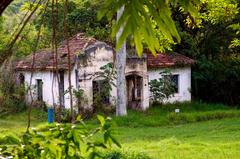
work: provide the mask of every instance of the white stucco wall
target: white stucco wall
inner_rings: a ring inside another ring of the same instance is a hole
[[[172,103],[176,102],[191,101],[191,67],[183,67],[181,68],[168,68],[172,74],[173,75],[179,75],[179,92],[174,94],[172,97],[167,100],[164,101],[164,103]],[[158,79],[162,77],[161,76],[159,73],[165,70],[164,68],[161,68],[157,69],[152,69],[148,70],[149,80],[150,81],[154,79]]]
[[[75,89],[79,88],[84,90],[84,100],[83,102],[85,107],[91,107],[93,103],[93,81],[98,78],[95,72],[99,72],[101,67],[113,61],[113,51],[104,47],[99,47],[97,48],[90,48],[86,54],[88,55],[87,61],[82,64],[80,59],[75,65],[71,72],[71,76],[72,88]],[[151,69],[148,70],[147,67],[146,59],[132,59],[127,63],[125,72],[127,77],[127,75],[135,74],[140,76],[143,78],[142,95],[142,99],[141,108],[144,110],[148,108],[151,94],[149,88],[148,84],[151,80],[161,78],[161,76],[159,73],[165,70],[165,68]],[[53,78],[53,71],[36,71],[33,75],[32,82],[32,86],[35,87],[37,78],[43,80],[43,100],[47,105],[52,106],[54,103],[59,105],[59,89],[58,85],[57,78]],[[179,91],[172,97],[164,101],[166,103],[170,102],[171,103],[176,102],[191,101],[191,68],[189,65],[188,67],[176,68],[168,68],[173,75],[179,75]],[[117,90],[115,86],[112,86],[110,101],[114,106],[116,103]],[[30,79],[31,73],[28,71],[19,71],[18,73],[24,74],[26,86],[30,84]],[[67,93],[69,87],[68,82],[68,73],[66,70],[64,73],[64,89]],[[64,102],[65,108],[70,108],[70,98],[69,93],[64,95]],[[26,98],[29,103],[31,99],[29,95],[27,95]],[[79,71],[78,72],[78,78],[76,75],[75,70]],[[73,98],[74,106],[77,101]],[[36,92],[33,98],[36,99]],[[116,84],[116,80],[112,81]]]
[[[57,77],[53,77],[53,72],[51,71],[35,71],[33,74],[32,80],[32,84],[31,88],[33,96],[33,100],[35,100],[37,99],[37,95],[36,90],[37,79],[41,79],[43,83],[43,101],[49,106],[53,106],[53,104],[55,104],[59,105],[59,89],[57,79]],[[18,74],[22,73],[23,74],[25,78],[25,83],[27,89],[30,85],[31,73],[28,71],[19,71]],[[71,76],[72,86],[75,90],[77,88],[76,85],[76,79],[75,72],[76,66],[74,66],[74,68],[71,73]],[[64,91],[67,91],[69,87],[68,82],[68,73],[66,70],[64,73]],[[64,101],[65,108],[70,108],[70,98],[69,93],[68,93],[64,95]],[[31,102],[31,98],[30,93],[29,91],[28,94],[26,96],[26,100],[29,104]]]
[[[74,88],[75,89],[77,89],[78,88],[77,83],[77,81],[76,81],[78,78],[77,79],[75,71],[77,68],[77,66],[76,63],[71,72],[71,78],[72,92]],[[65,71],[64,74],[64,90],[67,91],[68,91],[69,87],[68,75],[68,71]],[[70,94],[68,93],[67,92],[64,96],[65,101],[64,102],[65,108],[70,108]],[[75,106],[77,101],[74,97],[74,93],[73,95],[73,106]]]
[[[79,87],[84,90],[85,101],[84,102],[85,107],[89,107],[92,106],[93,102],[93,81],[97,79],[99,77],[95,74],[100,71],[101,71],[100,68],[105,65],[111,62],[113,62],[113,54],[112,50],[108,50],[103,47],[102,48],[98,48],[93,52],[89,53],[87,63],[83,64],[79,63],[78,69],[79,73]],[[110,103],[115,104],[116,91],[116,87],[114,86],[112,86],[112,91],[110,92],[111,96],[110,99]],[[116,83],[116,81],[113,82]]]

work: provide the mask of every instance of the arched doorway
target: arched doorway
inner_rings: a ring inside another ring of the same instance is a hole
[[[143,78],[140,76],[136,74],[131,74],[126,76],[127,95],[127,102],[128,108],[135,109],[141,109],[142,105],[143,98],[142,100],[143,94]]]

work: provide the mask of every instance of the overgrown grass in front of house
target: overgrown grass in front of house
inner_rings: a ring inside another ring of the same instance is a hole
[[[133,158],[136,159],[148,159],[148,156],[154,159],[183,159],[223,159],[228,158],[235,159],[239,159],[240,155],[239,146],[240,148],[240,118],[236,118],[239,113],[238,109],[229,107],[222,105],[199,103],[191,103],[173,104],[161,106],[156,106],[151,108],[145,112],[128,111],[128,116],[124,117],[113,117],[113,120],[120,126],[116,128],[114,135],[122,145],[122,149],[110,152],[107,154],[105,159],[134,159],[130,157],[138,155],[139,158]],[[20,114],[11,115],[4,118],[0,118],[0,136],[9,133],[19,134],[26,130],[27,120],[27,113],[18,113]],[[45,112],[33,110],[32,117],[32,122],[33,126],[41,127],[47,123],[47,116]],[[96,126],[95,121],[86,121],[87,126]],[[176,107],[180,109],[180,113],[175,115],[174,111]],[[234,113],[238,114],[234,118],[229,114]],[[204,122],[197,122],[197,121],[209,120]],[[141,154],[145,157],[140,158]],[[211,120],[213,119],[222,119],[220,120]],[[220,114],[223,112],[227,114]],[[199,118],[199,120],[194,120]]]
[[[141,111],[129,110],[127,116],[119,117],[112,116],[117,125],[120,126],[141,127],[144,126],[161,126],[166,125],[181,124],[195,122],[211,120],[219,119],[228,118],[240,117],[240,111],[236,108],[230,107],[220,104],[211,104],[196,102],[189,103],[185,102],[187,103],[180,103],[161,105],[153,105],[151,108],[144,112]],[[180,111],[179,113],[175,113],[175,109],[179,109]]]
[[[148,127],[144,126],[140,127],[132,127],[124,126],[118,128],[117,138],[122,145],[122,151],[133,152],[138,152],[146,154],[154,159],[227,159],[240,159],[240,153],[239,149],[240,145],[240,130],[239,126],[240,122],[240,118],[232,118],[228,119],[214,120],[202,122],[190,123],[181,125],[177,125],[156,127]]]
[[[12,132],[16,134],[20,134],[20,133],[25,131],[27,127],[28,117],[28,113],[26,110],[25,112],[15,113],[11,115],[3,116],[0,117],[0,134],[2,134]],[[37,109],[32,109],[31,116],[31,126],[36,127],[34,126],[39,126],[39,124],[46,123],[47,121],[47,114],[45,111]]]

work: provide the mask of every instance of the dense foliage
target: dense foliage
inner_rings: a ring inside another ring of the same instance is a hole
[[[11,63],[5,63],[0,70],[0,116],[3,116],[12,113],[16,113],[25,110],[26,106],[24,98],[25,98],[25,90],[24,86],[19,84],[17,85],[16,85],[14,69]]]
[[[240,72],[240,61],[239,48],[234,48],[230,45],[236,34],[228,27],[240,20],[238,4],[239,6],[239,2],[234,0],[226,0],[216,1],[212,0],[203,4],[199,10],[202,18],[200,24],[189,27],[188,23],[182,23],[186,15],[182,14],[176,10],[174,18],[178,24],[178,26],[182,40],[181,44],[176,45],[174,50],[190,57],[196,60],[196,63],[193,67],[192,76],[193,74],[192,83],[192,93],[195,99],[198,99],[210,102],[220,102],[235,105],[239,104],[239,99],[240,95],[239,92]]]
[[[105,157],[102,155],[104,149],[108,149],[114,144],[120,147],[120,145],[117,140],[113,137],[112,132],[113,131],[111,125],[110,118],[105,118],[101,116],[97,116],[100,123],[99,127],[92,130],[89,130],[79,117],[76,124],[58,124],[50,125],[46,127],[39,130],[34,129],[23,134],[21,138],[16,137],[12,136],[7,136],[0,139],[0,156],[15,158],[32,158],[37,159],[48,158],[53,159],[57,158],[62,159],[66,159],[73,158],[71,159],[83,158],[81,159],[87,158],[92,159]],[[100,136],[101,138],[97,140],[96,136]]]
[[[43,3],[35,13],[29,21],[24,28],[12,50],[12,54],[16,57],[24,57],[39,49],[46,48],[50,48],[52,41],[52,28],[55,27],[56,29],[56,34],[57,42],[62,42],[64,35],[63,36],[64,22],[64,1],[60,0],[58,3],[56,12],[52,13],[52,8],[51,3]],[[110,26],[108,21],[104,18],[100,21],[98,21],[96,16],[99,8],[101,4],[101,0],[85,0],[87,1],[69,0],[67,19],[70,35],[74,35],[80,32],[83,32],[90,36],[96,37],[97,39],[105,41],[111,44],[112,40],[109,35],[110,33]],[[16,35],[16,33],[22,25],[24,17],[33,9],[34,3],[23,0],[16,0],[5,10],[4,14],[0,18],[0,60],[2,63],[2,58],[4,59],[8,58],[10,54],[5,50],[9,47],[7,46]],[[37,42],[38,32],[40,32],[40,39],[38,43],[37,48],[35,47]],[[55,24],[53,26],[52,15],[57,19]]]
[[[118,43],[117,41],[116,49],[119,50],[124,42],[128,37],[131,37],[138,54],[140,56],[142,55],[144,48],[144,44],[154,55],[160,48],[161,41],[158,33],[160,32],[163,38],[172,41],[180,42],[180,37],[177,30],[176,26],[171,16],[172,13],[171,6],[181,6],[181,11],[185,13],[189,13],[189,16],[194,19],[197,17],[197,12],[196,8],[198,4],[199,0],[177,0],[179,1],[171,0],[167,1],[161,0],[151,0],[133,1],[129,0],[123,1],[105,0],[101,9],[98,15],[100,19],[105,16],[112,20],[120,9],[124,9],[124,12],[114,24],[112,28],[112,34],[114,38],[117,35],[119,31],[123,30],[122,31],[119,36]]]

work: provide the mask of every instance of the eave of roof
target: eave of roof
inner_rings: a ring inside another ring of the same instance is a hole
[[[177,67],[191,65],[195,63],[196,62],[192,59],[181,54],[174,52],[170,53],[159,53],[155,56],[154,57],[151,53],[147,53],[147,64],[148,68],[156,68],[173,67]]]

